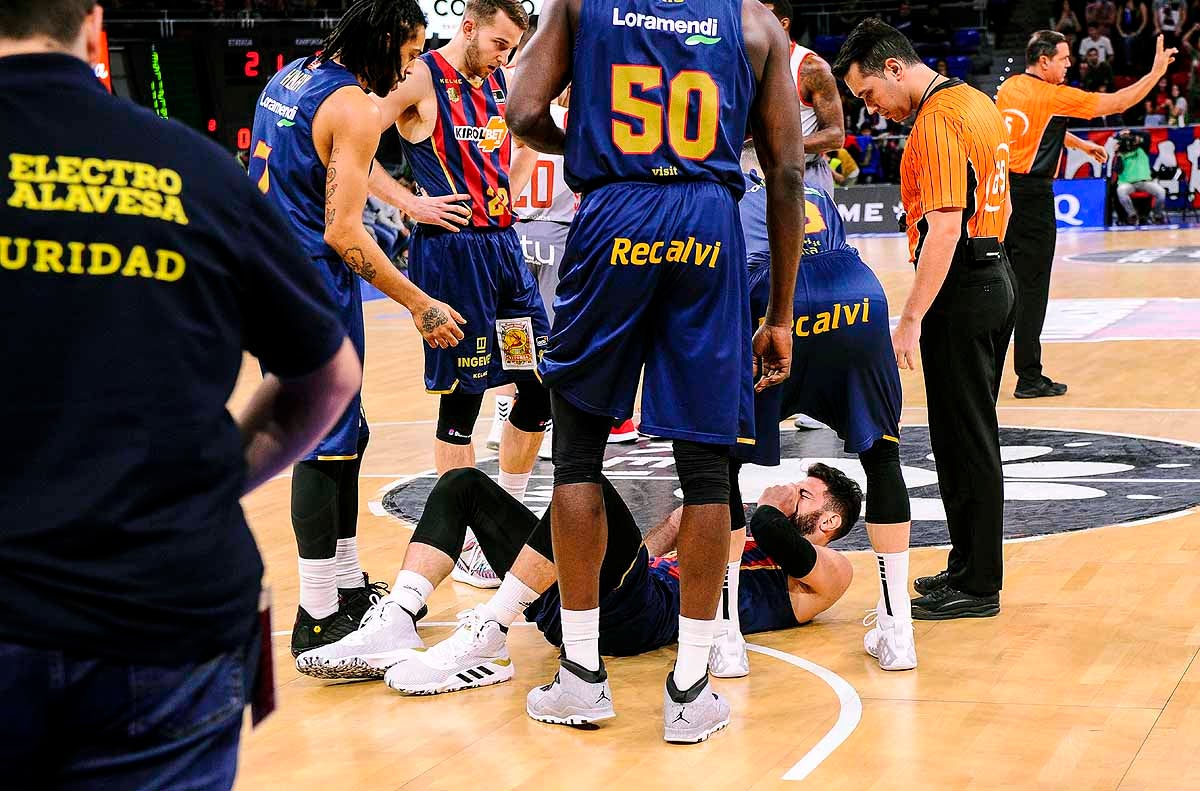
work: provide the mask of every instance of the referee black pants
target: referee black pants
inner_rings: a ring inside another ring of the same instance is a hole
[[[946,281],[922,323],[920,343],[928,407],[928,423],[941,496],[945,508],[952,547],[948,560],[949,582],[955,589],[976,595],[996,594],[1002,586],[1003,485],[997,419],[995,406],[1014,319],[1014,298],[1011,270],[1005,261],[970,270],[956,260]]]
[[[1018,377],[1018,385],[1035,385],[1042,380],[1041,345],[1040,340],[1048,303],[1051,272],[1056,243],[1056,224],[1052,180],[1015,173],[1011,175],[1012,214],[1005,241],[1015,278],[1017,309],[1015,327],[1014,367]]]

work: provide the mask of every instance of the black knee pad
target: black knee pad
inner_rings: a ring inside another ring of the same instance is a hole
[[[517,384],[517,396],[508,421],[517,429],[524,432],[535,433],[544,431],[551,417],[551,404],[549,391],[540,383],[532,381],[524,381]]]
[[[677,439],[672,442],[676,468],[683,492],[685,505],[729,504],[731,491],[729,453],[727,447]]]
[[[552,392],[551,399],[554,422],[553,440],[554,486],[584,483],[601,483],[605,448],[612,425],[611,416],[593,414],[578,408],[561,396]]]
[[[483,393],[467,394],[456,391],[451,393],[444,394],[440,397],[438,421],[436,435],[437,439],[450,444],[464,446],[471,444],[473,431],[483,400]]]
[[[874,524],[893,524],[907,522],[911,517],[909,495],[902,475],[898,444],[890,440],[880,438],[870,449],[858,454],[866,475],[866,522]]]
[[[731,458],[729,462],[730,504],[731,532],[737,531],[747,526],[744,504],[740,490],[739,475],[742,463]]]

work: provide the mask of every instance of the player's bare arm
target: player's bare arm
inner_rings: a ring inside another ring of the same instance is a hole
[[[842,147],[845,140],[844,118],[837,85],[827,61],[816,55],[810,55],[804,59],[799,78],[799,93],[802,99],[813,107],[818,123],[817,130],[804,138],[804,153],[809,154],[822,154]]]
[[[752,129],[767,191],[768,234],[771,251],[771,293],[764,323],[754,335],[754,354],[762,360],[761,378],[756,386],[757,391],[782,383],[791,374],[792,314],[795,283],[803,241],[803,184],[804,156],[799,107],[790,66],[789,41],[774,14],[756,0],[746,0],[743,4],[743,33],[746,49],[760,84],[750,115]]]
[[[380,113],[381,134],[394,124],[406,139],[416,141],[426,138],[433,132],[436,107],[430,72],[424,61],[414,60],[409,66],[404,79],[385,97],[371,96]],[[421,196],[394,179],[377,162],[371,169],[368,187],[372,195],[398,208],[419,223],[434,225],[453,232],[470,221],[469,195]]]
[[[532,149],[549,154],[564,154],[566,132],[556,124],[550,112],[550,106],[566,87],[570,79],[573,57],[573,45],[581,0],[547,0],[539,16],[538,29],[523,51],[515,71],[519,81],[510,90],[506,116],[510,131]]]
[[[379,111],[371,100],[359,90],[343,89],[330,97],[317,113],[313,125],[313,134],[318,153],[327,166],[325,240],[359,276],[411,311],[417,328],[430,346],[454,346],[464,336],[457,324],[466,322],[453,308],[430,297],[399,273],[363,226],[362,215],[367,200],[369,172],[378,143],[377,125],[363,121],[377,119]]]
[[[528,185],[536,166],[538,158],[538,152],[515,138],[509,176],[511,195],[515,197],[522,194],[524,190]]]
[[[812,620],[815,616],[829,608],[841,598],[849,587],[853,578],[853,569],[851,563],[838,551],[820,546],[813,546],[817,554],[817,562],[812,571],[802,579],[788,577],[789,597],[793,612],[798,622],[802,624]]]

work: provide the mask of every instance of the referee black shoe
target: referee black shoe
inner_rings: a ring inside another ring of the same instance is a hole
[[[1040,380],[1032,384],[1019,382],[1014,392],[1014,397],[1020,399],[1029,399],[1043,397],[1052,397],[1064,395],[1068,389],[1066,384],[1054,382],[1044,375]]]
[[[992,617],[998,615],[1000,610],[999,594],[978,596],[953,589],[948,584],[912,601],[912,616],[914,620],[947,620],[961,618],[973,618]]]
[[[948,585],[949,575],[948,569],[931,576],[919,577],[915,579],[913,585],[915,590],[923,596],[933,591],[944,587]]]

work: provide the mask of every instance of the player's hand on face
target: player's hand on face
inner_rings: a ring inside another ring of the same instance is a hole
[[[916,370],[917,349],[919,345],[921,330],[920,322],[902,318],[892,334],[893,348],[897,364],[899,369]]]
[[[470,221],[472,211],[468,206],[472,198],[465,194],[452,194],[443,196],[421,196],[416,199],[409,213],[417,223],[433,225],[456,232]],[[464,201],[467,205],[462,205]]]
[[[436,300],[431,300],[413,313],[413,321],[427,344],[432,348],[446,348],[456,346],[465,335],[458,325],[467,323],[460,314],[447,304]]]
[[[794,484],[783,484],[768,487],[759,497],[757,502],[758,506],[769,506],[774,507],[790,519],[797,513],[799,502],[799,490]]]
[[[792,324],[785,326],[766,324],[761,325],[753,337],[753,350],[755,357],[761,360],[761,370],[756,372],[758,378],[755,388],[756,392],[761,392],[770,387],[778,385],[785,381],[790,374],[792,351]]]

